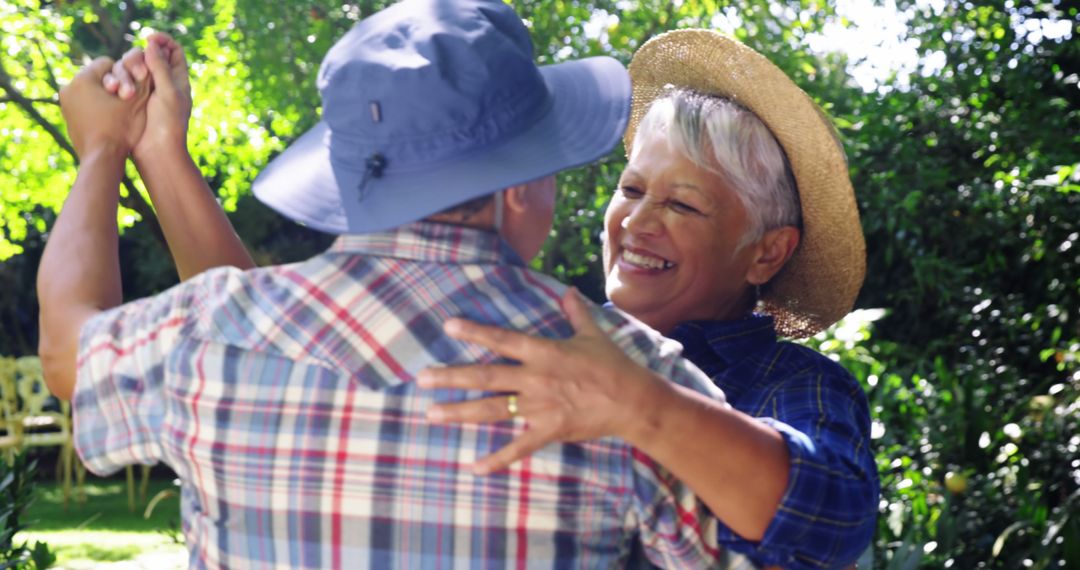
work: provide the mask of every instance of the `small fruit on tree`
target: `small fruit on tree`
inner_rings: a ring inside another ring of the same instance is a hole
[[[966,491],[968,486],[967,477],[962,473],[950,471],[946,473],[944,480],[946,488],[953,494],[962,494]]]

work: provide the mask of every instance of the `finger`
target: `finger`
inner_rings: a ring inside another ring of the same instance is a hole
[[[178,87],[186,90],[190,90],[190,81],[189,70],[183,47],[173,41],[173,47],[170,52],[169,57],[169,64],[174,84]]]
[[[549,341],[545,339],[531,337],[521,333],[498,327],[483,325],[465,319],[455,318],[444,322],[444,331],[453,338],[482,346],[502,356],[525,362],[531,358],[542,357]]]
[[[173,85],[173,81],[169,62],[160,41],[153,41],[153,35],[148,41],[146,51],[146,61],[147,65],[156,85],[160,86]]]
[[[114,63],[110,72],[117,82],[116,93],[121,99],[129,99],[135,94],[135,81],[131,75],[130,71],[125,66],[122,60]]]
[[[148,46],[152,44],[157,45],[165,53],[167,54],[175,47],[179,44],[168,34],[164,32],[154,32],[148,36],[146,41]]]
[[[427,417],[431,422],[446,423],[489,423],[509,420],[513,418],[508,406],[509,396],[498,396],[463,402],[436,404],[427,409]]]
[[[123,57],[121,61],[124,68],[128,71],[135,82],[143,82],[147,77],[149,72],[146,66],[144,52],[141,48],[131,48]]]
[[[185,52],[182,46],[170,37],[166,37],[168,41],[166,45],[167,49],[168,61],[174,72],[178,69],[184,72],[186,78],[187,66]]]
[[[486,475],[507,468],[515,462],[532,454],[550,442],[548,438],[537,430],[527,430],[498,451],[479,460],[473,465],[473,473],[477,475]]]
[[[188,72],[186,60],[182,46],[166,33],[157,32],[147,37],[147,51],[149,56],[152,46],[155,50],[154,57],[158,56],[159,61],[165,64],[162,69],[169,72],[172,83],[176,86],[185,86],[188,82]]]
[[[106,57],[98,57],[84,67],[79,73],[79,75],[86,75],[95,79],[100,84],[105,74],[108,73],[114,64],[113,59]]]
[[[513,391],[520,386],[522,373],[521,367],[513,365],[480,364],[472,365],[428,368],[421,371],[417,376],[417,383],[424,388],[449,388],[472,389],[491,391]]]
[[[566,315],[574,329],[577,333],[596,334],[602,334],[601,330],[594,319],[587,302],[583,296],[575,287],[570,287],[563,296],[562,301],[562,306]]]
[[[103,78],[103,85],[107,92],[114,94],[116,94],[119,88],[120,84],[116,78],[110,70]]]

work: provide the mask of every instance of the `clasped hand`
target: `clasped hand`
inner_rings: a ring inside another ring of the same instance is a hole
[[[182,149],[186,142],[186,129],[191,110],[191,98],[187,67],[182,48],[168,34],[156,33],[147,37],[147,49],[133,48],[118,62],[102,56],[84,67],[76,77],[60,91],[61,109],[76,153],[83,161],[90,153],[107,150],[137,157],[160,151],[172,151],[178,144]]]

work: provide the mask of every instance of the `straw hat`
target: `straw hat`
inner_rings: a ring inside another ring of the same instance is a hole
[[[775,316],[778,334],[796,339],[811,336],[833,324],[850,312],[865,275],[865,245],[844,152],[830,121],[818,106],[776,66],[756,51],[729,37],[710,30],[688,29],[664,33],[649,40],[637,50],[629,67],[633,88],[631,119],[623,140],[629,157],[638,124],[654,100],[663,96],[668,85],[731,99],[755,113],[778,139],[790,162],[798,188],[802,211],[803,230],[799,246],[780,273],[763,288],[760,310]]]

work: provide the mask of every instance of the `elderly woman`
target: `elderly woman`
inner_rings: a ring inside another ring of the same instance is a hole
[[[536,339],[463,321],[449,321],[447,331],[521,362],[521,367],[480,366],[427,371],[420,380],[430,386],[514,390],[512,395],[434,408],[430,417],[439,421],[496,421],[523,415],[530,429],[498,453],[478,462],[480,473],[500,469],[551,441],[617,436],[625,438],[688,483],[723,523],[719,542],[761,564],[795,568],[831,568],[850,564],[869,543],[875,527],[878,487],[865,395],[850,374],[825,356],[776,336],[807,337],[834,323],[851,308],[864,274],[864,246],[843,152],[826,118],[802,91],[765,58],[730,38],[705,30],[683,30],[660,35],[639,48],[630,67],[635,94],[631,124],[625,138],[629,161],[605,215],[604,264],[607,294],[614,305],[682,343],[684,354],[725,390],[731,408],[712,406],[684,393],[625,358],[593,325],[584,304],[571,292],[564,305],[579,333],[569,340]]]

